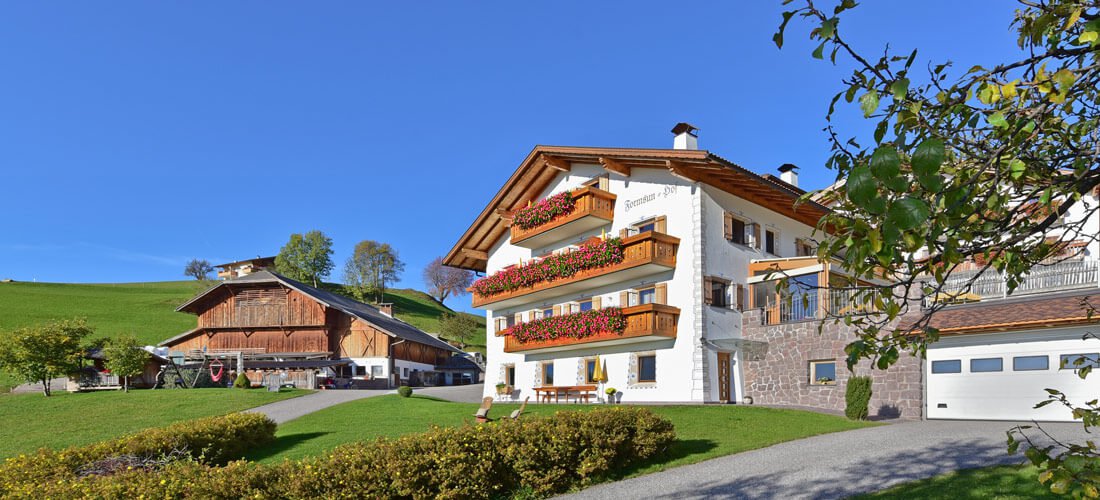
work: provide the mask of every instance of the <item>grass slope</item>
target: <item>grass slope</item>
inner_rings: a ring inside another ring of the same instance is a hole
[[[397,289],[385,291],[385,301],[393,303],[395,315],[400,319],[427,332],[434,333],[439,333],[439,320],[445,313],[453,313],[455,312],[426,293],[411,289]],[[486,325],[484,316],[461,312],[460,314],[470,317],[479,325],[479,330],[472,336],[472,340],[467,346],[467,350],[485,353],[485,338]],[[461,297],[453,300],[463,300]]]
[[[635,474],[646,473],[767,446],[786,441],[826,433],[859,428],[874,424],[850,421],[840,417],[808,412],[748,406],[710,405],[650,406],[651,410],[669,419],[675,424],[678,441],[661,461],[648,464],[630,472]],[[453,426],[471,422],[478,405],[443,401],[432,398],[416,396],[407,399],[394,395],[386,395],[337,405],[288,422],[279,427],[276,442],[253,453],[250,458],[266,462],[317,455],[340,444],[358,441],[368,441],[381,436],[391,437],[429,430],[433,425]],[[533,404],[527,406],[527,415],[548,416],[559,410],[592,409],[596,405],[571,405]],[[519,405],[513,404],[493,404],[492,415],[496,417],[507,415]]]
[[[877,500],[910,499],[914,498],[951,500],[986,499],[1013,500],[1067,498],[1052,493],[1038,481],[1038,470],[1030,466],[999,466],[994,467],[964,470],[923,480],[902,484],[880,492],[852,497],[861,500]]]
[[[262,390],[208,389],[187,390],[143,390],[126,393],[115,391],[76,394],[60,393],[48,398],[38,394],[20,394],[5,396],[0,402],[0,459],[30,452],[42,447],[57,448],[87,444],[183,420],[230,413],[305,394],[309,391],[289,391],[274,393]]]

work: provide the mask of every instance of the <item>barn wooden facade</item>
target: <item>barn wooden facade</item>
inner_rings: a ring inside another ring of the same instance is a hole
[[[225,281],[201,293],[177,309],[197,316],[197,328],[160,343],[177,356],[192,356],[216,353],[239,353],[250,361],[265,360],[283,363],[311,360],[346,360],[331,374],[351,381],[362,380],[385,381],[386,385],[411,380],[432,383],[436,366],[444,365],[450,357],[459,351],[445,342],[389,315],[372,306],[301,283],[269,271],[263,270],[237,279]]]

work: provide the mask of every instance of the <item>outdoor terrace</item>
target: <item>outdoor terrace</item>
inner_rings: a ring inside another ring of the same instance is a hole
[[[586,187],[572,191],[573,209],[566,215],[555,218],[548,222],[532,228],[524,229],[514,224],[510,227],[511,235],[511,244],[526,248],[539,248],[600,227],[612,222],[616,198],[615,194],[593,187]]]
[[[680,312],[679,308],[661,304],[650,303],[622,308],[622,313],[626,320],[626,326],[622,334],[608,331],[579,339],[564,337],[554,339],[520,342],[513,336],[506,333],[504,352],[514,353],[519,352],[527,353],[560,351],[584,347],[618,345],[664,339],[675,339],[677,332],[677,323]]]

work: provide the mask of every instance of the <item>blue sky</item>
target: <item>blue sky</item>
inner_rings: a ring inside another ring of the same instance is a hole
[[[770,41],[783,7],[777,2],[374,2],[8,2],[0,7],[0,182],[0,279],[70,282],[120,282],[182,279],[183,263],[194,256],[216,262],[276,253],[290,233],[319,228],[334,239],[338,268],[359,239],[391,242],[408,265],[401,285],[422,288],[420,269],[434,257],[443,255],[535,144],[641,147],[671,147],[670,126],[684,120],[700,127],[700,146],[761,173],[788,162],[802,166],[802,187],[823,187],[832,177],[821,166],[827,154],[822,118],[845,70],[810,58],[808,27],[795,21],[782,52]],[[856,44],[876,54],[887,41],[900,52],[920,46],[923,61],[951,59],[963,68],[1012,56],[1015,39],[1008,27],[1014,3],[993,1],[868,2],[843,20],[840,29]],[[845,118],[840,125],[859,131],[860,120]],[[468,297],[451,301],[451,306],[469,306]]]

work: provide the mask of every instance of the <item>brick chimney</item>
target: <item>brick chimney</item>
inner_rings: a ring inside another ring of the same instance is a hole
[[[376,305],[380,312],[389,317],[393,317],[393,303],[380,303]]]
[[[670,131],[675,135],[673,149],[686,150],[698,150],[698,128],[685,122],[680,122]]]
[[[784,182],[798,188],[798,175],[797,171],[798,167],[792,164],[786,163],[777,168],[780,173],[780,179]]]

